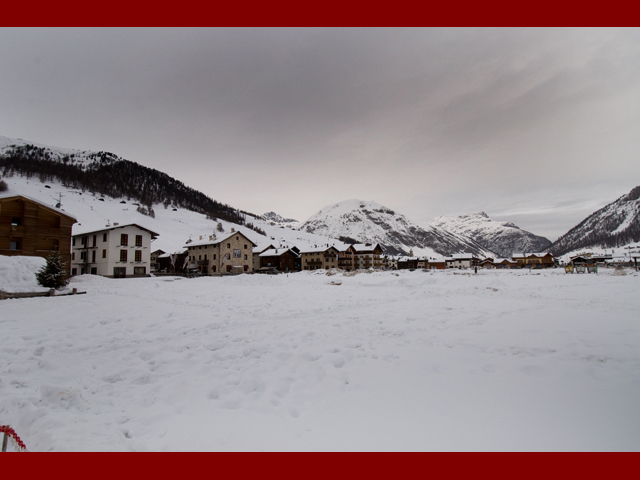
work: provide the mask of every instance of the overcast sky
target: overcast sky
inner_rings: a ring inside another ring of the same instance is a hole
[[[351,198],[380,202],[422,225],[439,215],[452,216],[483,210],[494,220],[513,221],[522,228],[554,240],[585,217],[640,184],[640,29],[467,29],[370,29],[34,29],[0,28],[0,135],[61,147],[107,151],[164,172],[219,201],[258,214],[271,211],[303,221],[324,206]]]

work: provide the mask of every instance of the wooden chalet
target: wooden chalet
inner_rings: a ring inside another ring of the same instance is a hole
[[[300,256],[293,250],[289,248],[271,248],[259,254],[260,264],[259,269],[266,268],[275,268],[281,272],[291,272],[299,270],[299,261]]]
[[[46,258],[53,252],[59,252],[66,265],[67,278],[70,274],[72,226],[77,222],[75,218],[56,208],[47,205],[37,200],[22,195],[0,196],[0,254],[10,256],[37,256]]]
[[[554,256],[550,253],[516,253],[512,255],[512,259],[520,268],[550,268],[555,266]]]

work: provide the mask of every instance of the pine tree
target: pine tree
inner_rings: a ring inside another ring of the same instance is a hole
[[[36,277],[38,284],[44,287],[58,289],[67,285],[68,283],[68,279],[66,279],[66,269],[65,271],[66,262],[63,262],[59,252],[54,252],[46,258],[46,265],[42,267],[38,273],[36,273]]]

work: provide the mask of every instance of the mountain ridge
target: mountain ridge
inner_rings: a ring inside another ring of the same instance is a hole
[[[407,255],[412,250],[420,255],[433,257],[447,255],[454,253],[473,253],[477,255],[493,254],[472,239],[459,236],[432,226],[423,228],[411,222],[403,215],[377,202],[349,199],[322,208],[303,223],[299,228],[304,231],[334,237],[341,237],[356,240],[361,243],[380,243],[388,254]]]
[[[613,248],[640,241],[640,185],[632,189],[629,193],[621,196],[617,199],[591,214],[559,238],[550,246],[550,250],[556,255],[563,255],[569,252],[590,247]]]
[[[494,252],[502,258],[508,258],[517,252],[543,252],[547,250],[552,242],[546,238],[524,230],[510,222],[503,222],[493,221],[484,211],[477,211],[469,214],[465,214],[455,217],[438,217],[431,221],[430,225],[441,228],[447,231],[471,238],[485,248]]]

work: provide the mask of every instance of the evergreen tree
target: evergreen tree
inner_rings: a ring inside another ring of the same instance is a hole
[[[63,262],[59,252],[54,252],[46,258],[46,265],[42,267],[38,273],[36,273],[36,277],[38,284],[44,287],[58,289],[67,285],[68,283],[68,279],[66,279],[66,269],[65,271],[66,262]]]

